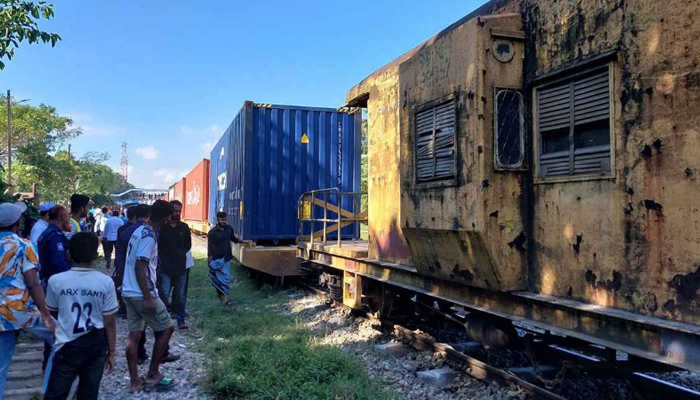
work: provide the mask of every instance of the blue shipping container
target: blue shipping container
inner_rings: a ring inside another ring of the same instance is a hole
[[[314,189],[337,188],[344,192],[360,192],[361,112],[353,113],[336,109],[264,104],[245,102],[240,111],[212,151],[211,160],[210,223],[216,223],[216,211],[226,211],[238,238],[244,240],[287,240],[296,238],[299,228],[297,216],[297,202],[302,193]],[[350,235],[353,231],[351,227],[342,230]],[[352,205],[343,204],[344,209],[353,210]]]

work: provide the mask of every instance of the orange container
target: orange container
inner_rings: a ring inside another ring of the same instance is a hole
[[[184,201],[183,219],[190,221],[208,221],[209,211],[209,192],[210,170],[210,163],[209,159],[202,159],[186,176],[183,181],[186,181]]]
[[[181,180],[177,182],[172,186],[170,187],[169,192],[169,201],[175,200],[179,200],[183,205],[182,213],[183,217],[186,210],[185,194],[186,190],[186,178],[182,178]]]

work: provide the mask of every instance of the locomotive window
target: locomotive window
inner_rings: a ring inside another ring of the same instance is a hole
[[[515,169],[519,169],[523,167],[524,155],[524,138],[523,133],[524,129],[523,104],[523,99],[522,95],[519,91],[510,89],[498,89],[495,98],[495,145],[496,168],[502,170]]]
[[[453,98],[415,113],[415,145],[416,183],[422,183],[452,180],[456,177],[455,168],[456,157],[455,134],[456,130],[455,103]]]
[[[610,69],[606,66],[561,83],[547,86],[536,90],[537,104],[537,129],[540,143],[539,150],[539,176],[544,177],[607,173],[611,171],[610,120]]]

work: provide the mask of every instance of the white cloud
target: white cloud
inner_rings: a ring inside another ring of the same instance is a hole
[[[175,183],[184,177],[190,171],[180,171],[178,172],[172,169],[168,168],[159,168],[153,173],[156,177],[161,178],[163,183],[167,185],[167,187]],[[158,185],[162,187],[164,185]]]
[[[215,124],[214,124],[209,127],[210,131],[215,134],[219,134],[220,133],[219,126]]]
[[[213,148],[214,144],[213,142],[205,142],[207,143],[202,143],[201,142],[200,147],[206,154],[208,156]]]
[[[122,127],[114,124],[102,123],[98,121],[89,113],[74,113],[71,114],[73,121],[73,126],[79,128],[83,131],[83,136],[90,137],[107,137],[125,133],[125,129]]]
[[[159,154],[155,147],[151,145],[143,147],[140,147],[135,150],[137,154],[141,156],[144,160],[149,160],[147,161],[155,160],[157,159]]]

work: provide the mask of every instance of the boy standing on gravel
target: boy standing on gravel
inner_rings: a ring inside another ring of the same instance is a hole
[[[126,353],[131,380],[129,391],[134,392],[140,390],[144,385],[154,387],[159,390],[166,390],[171,388],[176,384],[175,380],[164,377],[160,372],[159,368],[174,330],[172,321],[164,304],[159,298],[156,284],[158,260],[158,245],[156,234],[173,212],[173,206],[169,203],[158,199],[152,206],[149,221],[135,229],[129,240],[122,289],[122,296],[126,305],[129,331]],[[156,336],[149,370],[144,380],[139,377],[137,362],[137,348],[146,323],[154,330]]]
[[[110,277],[94,269],[93,264],[97,260],[99,242],[96,236],[88,232],[79,232],[73,235],[69,243],[69,254],[74,266],[71,270],[54,275],[49,280],[47,290],[47,307],[58,314],[58,325],[56,332],[55,355],[44,400],[65,400],[69,394],[73,381],[79,376],[77,398],[81,400],[94,400],[98,398],[99,388],[105,365],[110,373],[115,366],[116,320],[115,314],[118,309],[115,288]]]

